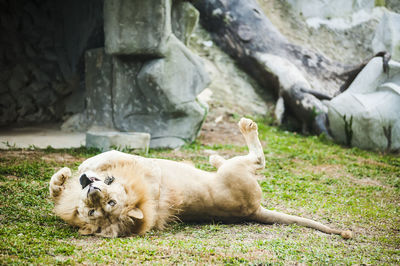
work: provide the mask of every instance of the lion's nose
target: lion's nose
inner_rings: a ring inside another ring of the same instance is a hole
[[[82,187],[83,190],[86,186],[87,186],[95,181],[99,181],[101,180],[95,177],[89,177],[85,174],[82,174],[80,178],[80,183]]]
[[[92,181],[88,178],[86,174],[82,174],[80,178],[80,183],[82,187],[83,190],[87,185],[88,185],[93,182],[94,181]]]

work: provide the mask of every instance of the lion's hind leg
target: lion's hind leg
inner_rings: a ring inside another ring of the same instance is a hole
[[[247,145],[249,149],[249,154],[245,156],[241,156],[235,157],[229,160],[225,160],[224,158],[219,155],[210,155],[209,160],[210,164],[218,169],[224,164],[228,161],[232,164],[237,164],[240,162],[246,164],[246,166],[251,166],[248,164],[255,165],[256,170],[265,168],[265,159],[262,146],[258,137],[258,127],[256,123],[249,119],[245,118],[241,118],[238,124],[239,128],[245,139]]]
[[[64,184],[67,179],[72,175],[71,171],[68,167],[64,167],[57,172],[51,177],[49,189],[50,191],[50,195],[53,200],[57,200],[61,194],[64,189]]]
[[[265,166],[265,159],[263,150],[262,146],[258,137],[258,127],[256,123],[250,119],[245,118],[241,118],[241,119],[238,124],[239,128],[245,139],[247,145],[249,149],[249,157],[253,157],[257,160],[255,162],[257,165],[257,169],[263,169]]]
[[[345,239],[352,238],[352,232],[348,230],[340,230],[331,228],[323,224],[313,220],[297,216],[285,214],[280,212],[268,210],[262,207],[260,207],[256,212],[249,217],[251,221],[268,224],[295,224],[315,229],[328,234],[334,234],[341,235]]]

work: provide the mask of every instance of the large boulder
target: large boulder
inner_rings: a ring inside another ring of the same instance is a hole
[[[155,59],[146,61],[135,59],[107,55],[102,48],[88,51],[86,56],[87,62],[86,70],[87,104],[88,127],[97,126],[116,129],[122,131],[146,132],[151,134],[151,147],[161,148],[175,148],[195,139],[207,112],[207,107],[197,100],[197,96],[210,82],[207,74],[202,66],[200,58],[194,55],[172,34],[166,58]]]
[[[203,66],[201,58],[194,54],[174,36],[172,35],[169,42],[169,49],[166,54],[166,58],[149,61],[144,64],[140,71],[138,78],[139,85],[142,89],[143,93],[147,94],[150,99],[151,96],[153,102],[156,101],[161,106],[165,108],[170,108],[169,105],[179,105],[186,102],[194,101],[199,93],[207,86],[210,81],[208,76]]]
[[[392,54],[392,60],[400,61],[400,14],[388,11],[385,11],[383,16],[376,30],[374,38],[372,42],[372,47],[374,52],[377,53],[381,51],[386,51]]]
[[[208,84],[210,80],[204,69],[201,59],[195,55],[185,46],[198,20],[198,13],[191,4],[182,1],[160,0],[139,1],[135,0],[105,0],[104,7],[105,51],[101,49],[88,51],[86,57],[87,115],[90,126],[104,127],[127,132],[146,132],[151,134],[151,147],[162,148],[175,148],[195,139],[207,112],[207,108],[197,100],[197,96]],[[174,9],[171,16],[171,7],[172,3]],[[174,30],[172,34],[172,23]]]
[[[191,36],[198,23],[199,19],[199,12],[191,3],[181,0],[173,1],[171,17],[172,29],[174,35],[186,45],[188,45]]]
[[[292,7],[306,18],[315,17],[330,19],[335,17],[339,17],[350,16],[354,13],[362,10],[371,11],[375,4],[375,0],[337,0],[333,1],[329,0],[286,0]]]
[[[199,58],[193,54],[179,41],[172,34],[165,58],[152,60],[141,64],[120,60],[114,60],[118,70],[114,74],[113,98],[114,102],[114,119],[115,127],[124,131],[138,131],[149,132],[152,136],[151,147],[175,147],[180,146],[186,141],[193,141],[199,130],[207,110],[204,106],[196,101],[196,96],[209,84],[209,78],[203,67]],[[165,138],[165,142],[160,140]],[[157,138],[157,144],[154,143]]]
[[[386,151],[397,151],[400,147],[400,63],[393,60],[389,62],[390,69],[389,73],[383,73],[382,58],[373,58],[356,78],[347,91],[334,98],[329,104],[328,114],[331,131],[335,140],[341,143],[366,149]]]
[[[105,48],[107,53],[114,55],[136,55],[156,57],[163,57],[166,50],[166,42],[171,33],[171,0],[105,0],[104,5],[104,18]]]

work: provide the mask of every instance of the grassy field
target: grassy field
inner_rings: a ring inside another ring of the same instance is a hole
[[[70,150],[20,150],[0,151],[0,264],[118,264],[122,263],[177,264],[290,264],[400,264],[400,159],[398,155],[386,155],[338,146],[323,138],[301,136],[259,123],[260,133],[264,148],[267,165],[265,170],[261,172],[259,181],[264,193],[263,205],[268,208],[315,219],[333,227],[354,230],[354,239],[345,240],[335,235],[329,235],[310,229],[297,226],[242,224],[172,224],[164,231],[152,231],[145,236],[109,239],[78,235],[77,229],[67,225],[52,213],[52,203],[49,198],[48,183],[53,172],[63,166],[68,166],[76,170],[79,164],[85,159],[96,154],[95,150],[80,149]],[[208,163],[209,150],[216,150],[225,157],[246,153],[246,147],[235,145],[203,145],[200,141],[176,151],[151,151],[147,156],[177,160],[191,160],[201,169],[212,170]]]

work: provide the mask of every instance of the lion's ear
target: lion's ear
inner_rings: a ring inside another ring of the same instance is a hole
[[[135,208],[128,211],[128,216],[135,219],[139,219],[140,220],[144,218],[143,212],[138,208]]]

